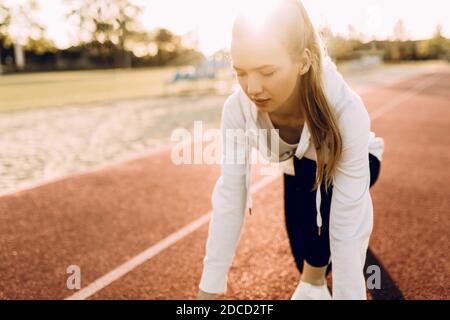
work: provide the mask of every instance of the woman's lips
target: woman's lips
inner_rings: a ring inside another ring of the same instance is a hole
[[[264,100],[253,100],[256,105],[260,106],[264,106],[266,102],[267,102],[271,99],[268,99]]]

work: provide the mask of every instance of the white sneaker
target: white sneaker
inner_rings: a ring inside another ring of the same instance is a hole
[[[291,300],[332,300],[332,297],[328,289],[326,284],[319,286],[314,285],[304,282],[300,281],[296,289],[291,297]]]

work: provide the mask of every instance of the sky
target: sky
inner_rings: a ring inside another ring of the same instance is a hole
[[[377,39],[386,39],[392,35],[394,26],[399,19],[403,20],[409,35],[411,39],[422,39],[430,37],[433,33],[438,23],[442,24],[444,36],[450,37],[450,1],[445,0],[302,0],[316,26],[329,25],[334,33],[347,34],[349,24],[354,25],[357,30],[369,37]],[[160,27],[164,27],[179,35],[194,32],[199,36],[199,50],[208,55],[220,49],[229,48],[233,18],[236,11],[244,3],[248,6],[260,6],[262,0],[131,0],[135,3],[144,7],[144,11],[141,20],[146,29],[150,30]],[[47,36],[54,40],[57,45],[62,48],[67,47],[76,39],[76,28],[65,22],[64,16],[66,9],[62,0],[38,0],[41,8],[37,17],[47,29]],[[7,4],[24,2],[26,0],[6,0]],[[20,36],[21,32],[16,28],[15,33]]]

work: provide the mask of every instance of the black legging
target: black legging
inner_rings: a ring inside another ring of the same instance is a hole
[[[322,182],[321,189],[321,203],[322,225],[321,234],[319,237],[316,221],[316,191],[311,191],[315,180],[316,172],[316,161],[305,158],[299,159],[294,156],[294,171],[302,173],[294,176],[284,174],[284,193],[285,223],[293,256],[299,272],[303,272],[304,259],[313,267],[320,267],[327,266],[326,275],[331,271],[330,254],[329,229],[329,221],[330,209],[333,187],[329,188],[329,192],[325,193],[325,182]],[[373,155],[369,153],[370,179],[370,187],[375,183],[379,175],[380,169],[380,161]]]

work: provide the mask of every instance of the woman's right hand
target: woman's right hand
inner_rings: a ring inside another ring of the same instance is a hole
[[[208,293],[201,290],[200,289],[197,295],[196,300],[215,300],[218,294],[214,293]]]

